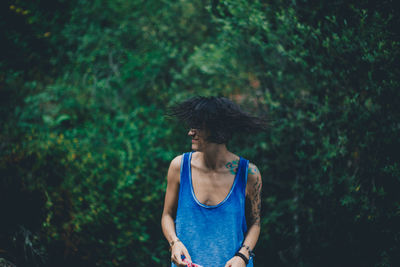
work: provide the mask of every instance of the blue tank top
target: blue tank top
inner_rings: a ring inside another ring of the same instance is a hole
[[[177,211],[175,222],[176,232],[178,237],[186,247],[190,255],[193,262],[204,267],[224,267],[227,261],[231,259],[240,248],[244,240],[247,231],[247,227],[245,217],[245,192],[247,180],[248,160],[240,157],[238,169],[231,189],[225,199],[218,204],[213,206],[206,205],[199,202],[195,195],[192,184],[191,171],[191,158],[193,152],[183,153],[180,172],[180,187]],[[247,266],[253,266],[253,261],[251,258]],[[172,263],[173,267],[177,266]]]

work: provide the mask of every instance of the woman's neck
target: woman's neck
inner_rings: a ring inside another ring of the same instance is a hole
[[[203,162],[205,166],[209,169],[214,169],[212,170],[218,169],[224,166],[232,153],[228,151],[225,144],[223,144],[209,143],[206,148],[200,155]]]

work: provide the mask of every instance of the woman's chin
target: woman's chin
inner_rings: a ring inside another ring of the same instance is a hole
[[[199,145],[195,144],[192,143],[191,149],[194,151],[198,151],[198,146]]]

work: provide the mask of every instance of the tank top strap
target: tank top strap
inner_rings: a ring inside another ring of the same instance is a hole
[[[248,166],[249,162],[247,159],[240,157],[238,171],[239,171],[237,185],[239,189],[242,193],[245,193],[247,182]]]
[[[190,161],[192,152],[188,152],[183,154],[181,162],[180,175],[180,179],[181,189],[182,187],[183,186],[188,186],[189,184],[190,170]]]

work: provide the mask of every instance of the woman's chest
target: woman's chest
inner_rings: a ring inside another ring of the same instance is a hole
[[[228,172],[208,172],[206,173],[194,168],[192,171],[192,181],[193,191],[196,197],[199,202],[205,205],[212,206],[217,205],[223,201],[227,198],[233,186],[235,179],[235,175]]]

